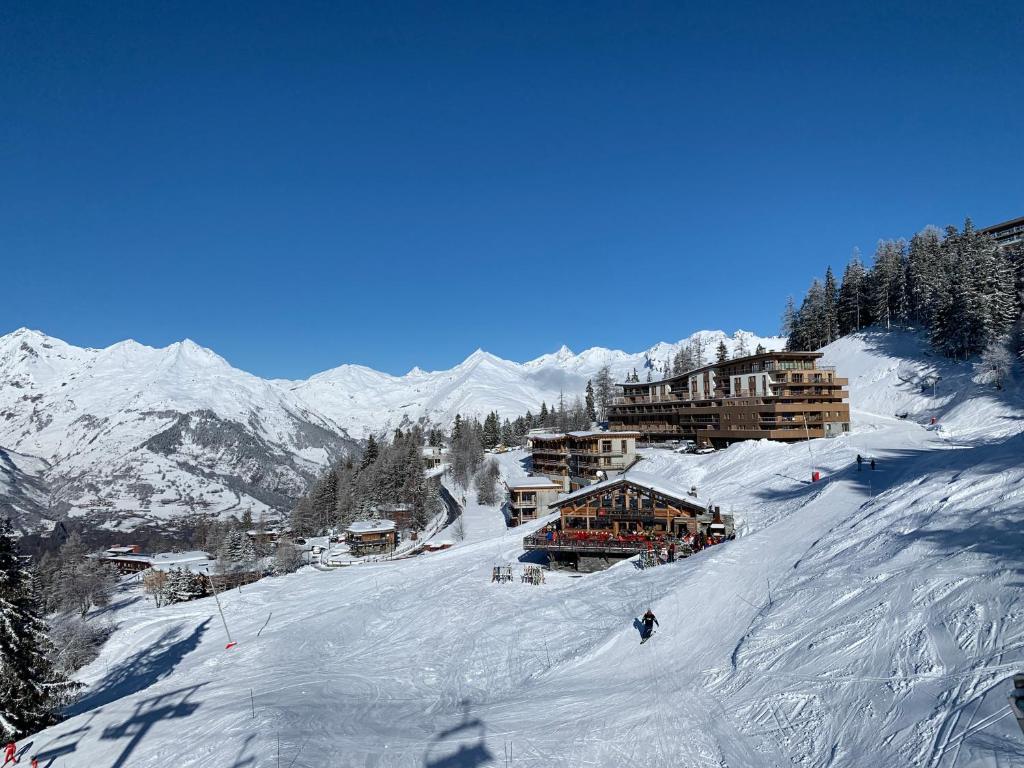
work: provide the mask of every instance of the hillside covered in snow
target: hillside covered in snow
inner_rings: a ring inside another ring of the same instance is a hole
[[[587,380],[606,364],[618,379],[635,370],[659,375],[686,339],[674,344],[660,343],[636,355],[594,347],[576,356],[566,348],[522,364],[500,359],[479,349],[451,370],[393,376],[360,366],[345,365],[302,381],[265,380],[235,368],[220,356],[187,340],[158,350],[128,340],[104,349],[82,349],[35,331],[21,329],[0,338],[0,447],[10,458],[0,458],[0,507],[25,531],[65,515],[86,516],[97,525],[126,528],[196,513],[272,515],[286,511],[321,469],[371,433],[428,420],[447,427],[456,414],[484,416],[493,410],[511,418],[584,391]],[[784,339],[704,331],[690,337],[703,337],[708,358],[721,340],[733,351],[781,347]],[[36,464],[15,463],[16,454]]]
[[[491,583],[491,566],[527,562],[521,537],[540,523],[505,530],[496,507],[468,504],[465,540],[446,552],[325,572],[308,568],[224,594],[221,599],[236,646],[228,651],[213,599],[156,609],[129,585],[108,616],[118,627],[99,659],[81,672],[88,686],[67,721],[25,740],[43,764],[134,767],[275,765],[341,765],[414,768],[686,766],[692,768],[815,766],[967,768],[1024,765],[1024,742],[1007,706],[1008,678],[1024,664],[1024,583],[1024,410],[1019,389],[996,390],[974,384],[972,367],[934,357],[909,333],[848,336],[825,349],[827,360],[851,379],[853,430],[839,438],[796,444],[748,442],[705,456],[644,450],[641,469],[700,492],[737,516],[741,536],[674,564],[638,571],[629,560],[592,575],[551,572],[543,585]],[[652,607],[661,623],[651,641],[640,648],[635,619]],[[505,475],[524,472],[521,453],[500,457]],[[857,454],[877,461],[877,469],[856,466]]]

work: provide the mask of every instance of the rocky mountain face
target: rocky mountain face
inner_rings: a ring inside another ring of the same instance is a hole
[[[147,524],[161,525],[192,514],[275,516],[285,512],[324,466],[359,447],[357,441],[372,433],[425,421],[448,425],[456,413],[482,416],[493,409],[510,418],[583,392],[587,380],[606,364],[619,381],[633,371],[659,379],[682,342],[658,344],[639,354],[593,347],[577,355],[566,348],[525,363],[506,361],[479,349],[451,370],[428,372],[417,369],[398,377],[360,366],[344,365],[302,381],[266,380],[237,369],[215,353],[186,340],[158,350],[128,340],[103,349],[83,349],[33,330],[21,329],[0,338],[0,513],[12,516],[23,531],[37,530],[65,517],[85,517],[93,525],[124,530]],[[757,347],[780,348],[785,340],[739,332],[700,331],[710,360],[720,339],[734,354]]]
[[[33,457],[44,464],[30,466],[11,460],[8,486],[19,490],[0,496],[0,511],[12,514],[23,531],[66,516],[86,516],[96,525],[125,529],[195,513],[271,515],[285,511],[324,465],[358,446],[343,430],[307,408],[277,385],[235,369],[214,353],[186,340],[157,350],[129,341],[99,350],[78,348],[39,333],[22,329],[0,339],[0,444],[10,456]]]

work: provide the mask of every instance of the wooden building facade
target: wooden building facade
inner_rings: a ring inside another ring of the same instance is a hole
[[[607,431],[577,431],[564,433],[532,432],[527,435],[527,447],[531,454],[534,474],[543,474],[550,479],[562,483],[562,491],[571,491],[623,472],[636,461],[636,441],[640,434],[627,429],[622,429],[613,434]]]
[[[677,545],[682,556],[703,543],[723,540],[734,536],[734,521],[732,515],[723,515],[719,507],[654,475],[631,470],[624,475],[588,486],[566,496],[551,505],[561,513],[555,530],[543,531],[523,539],[526,550],[543,550],[555,561],[578,561],[582,557],[610,559],[628,557],[655,548]]]
[[[658,382],[622,384],[622,396],[615,398],[609,412],[610,431],[639,432],[647,442],[684,439],[695,440],[698,444],[722,447],[734,442],[756,439],[791,441],[837,436],[849,431],[850,421],[847,386],[848,380],[839,376],[833,367],[819,365],[821,352],[767,352],[710,365]]]

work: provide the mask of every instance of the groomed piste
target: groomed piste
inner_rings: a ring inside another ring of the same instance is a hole
[[[324,572],[309,568],[223,594],[220,599],[237,646],[228,650],[212,598],[157,609],[134,587],[126,587],[109,615],[119,626],[99,658],[80,675],[87,687],[66,721],[18,745],[53,768],[204,766],[396,766],[429,768],[599,766],[1024,766],[1024,740],[1007,706],[1008,678],[1024,666],[1024,584],[1024,416],[1019,391],[975,385],[970,366],[930,357],[912,333],[850,336],[826,348],[826,361],[849,375],[854,427],[848,436],[802,444],[743,443],[704,457],[648,449],[642,469],[706,494],[737,517],[738,538],[673,564],[640,571],[628,560],[595,574],[549,573],[542,585],[490,582],[493,565],[523,566],[522,537],[545,521],[508,530],[495,507],[466,505],[463,540],[445,552]],[[636,620],[650,607],[661,622],[654,637],[640,648]],[[516,453],[500,457],[505,474],[523,472]],[[876,470],[856,467],[856,454],[876,459]],[[942,374],[935,390],[921,385],[930,370]]]

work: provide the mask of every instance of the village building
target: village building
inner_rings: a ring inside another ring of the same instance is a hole
[[[764,439],[791,441],[837,436],[849,432],[850,420],[847,386],[848,380],[839,376],[833,367],[819,365],[821,352],[766,352],[709,365],[657,382],[621,384],[622,396],[615,398],[609,412],[609,428],[614,433],[641,434],[646,442],[689,439],[703,445],[722,447],[738,441]]]
[[[111,547],[98,557],[100,562],[113,566],[121,575],[136,573],[152,568],[159,570],[169,570],[176,567],[206,572],[213,561],[207,553],[202,551],[194,551],[175,553],[171,552],[152,555],[141,553],[139,545],[129,545]]]
[[[628,430],[621,430],[614,434],[606,431],[592,431],[556,432],[534,431],[527,434],[527,448],[531,454],[534,474],[541,474],[562,484],[562,491],[570,491],[619,474],[637,462],[636,441],[641,433]]]
[[[358,557],[369,554],[385,553],[393,551],[397,542],[395,521],[389,520],[362,520],[351,523],[346,530],[346,538],[351,554]]]
[[[552,480],[544,476],[534,476],[509,480],[505,481],[506,491],[506,506],[509,518],[509,524],[515,526],[538,518],[548,514],[550,505],[556,500],[563,487],[562,482]]]
[[[392,503],[375,506],[372,509],[373,516],[380,519],[394,521],[397,531],[411,531],[414,526],[414,505],[407,503]]]
[[[424,446],[422,449],[422,458],[425,470],[430,470],[441,466],[444,460],[444,450],[438,446]]]
[[[734,537],[734,521],[732,516],[722,514],[720,507],[698,496],[695,489],[686,490],[658,476],[630,469],[626,474],[584,487],[552,503],[552,510],[560,513],[558,524],[525,538],[524,549],[545,552],[552,565],[569,565],[581,570],[592,570],[606,566],[613,560],[629,557],[648,551],[671,547],[673,552],[682,557],[703,546]]]

